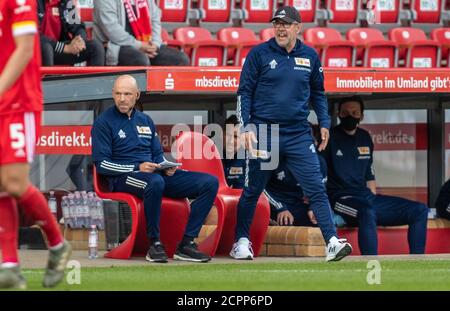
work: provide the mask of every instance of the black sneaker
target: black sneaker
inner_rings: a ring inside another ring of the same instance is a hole
[[[192,241],[191,240],[189,244],[181,245],[181,244],[178,246],[173,258],[174,260],[178,260],[196,262],[207,262],[211,260],[211,257],[201,252],[197,249],[197,244]]]
[[[162,243],[158,241],[152,244],[149,249],[146,256],[146,260],[151,262],[164,263],[168,262],[168,257],[165,251],[165,249]]]

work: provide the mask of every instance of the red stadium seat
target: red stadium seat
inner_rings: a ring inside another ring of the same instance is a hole
[[[395,24],[399,22],[400,8],[400,1],[396,0],[387,0],[383,1],[377,1],[376,3],[377,7],[376,8],[379,12],[378,18],[377,22],[384,24],[391,23],[391,24]]]
[[[238,66],[242,66],[244,62],[247,55],[251,48],[263,42],[257,39],[256,35],[252,30],[247,28],[230,27],[221,29],[217,34],[217,38],[226,44],[227,48],[227,54],[228,60],[232,60],[234,65]]]
[[[398,45],[399,51],[398,60],[399,58],[399,66],[419,68],[424,68],[437,67],[438,65],[439,43],[432,40],[428,40],[423,30],[409,27],[400,27],[389,30],[389,39]]]
[[[145,256],[148,250],[149,244],[146,232],[146,222],[143,201],[131,194],[119,192],[110,192],[106,183],[106,179],[96,172],[95,165],[93,171],[93,177],[94,189],[99,198],[125,202],[129,205],[131,211],[132,223],[131,231],[127,239],[118,246],[105,254],[105,257],[117,259],[128,259],[132,256]],[[161,209],[160,228],[160,237],[162,242],[166,248],[167,256],[172,257],[175,252],[177,245],[183,237],[190,211],[189,203],[187,199],[175,199],[163,198]],[[215,249],[210,249],[210,254],[214,254]]]
[[[356,23],[357,21],[359,8],[360,6],[359,0],[325,0],[326,8],[331,12],[331,16],[330,23]]]
[[[93,14],[94,4],[93,0],[77,0],[77,7],[79,8],[81,20],[84,22],[93,22]]]
[[[317,7],[317,1],[315,0],[285,0],[284,5],[294,6],[300,13],[301,14],[301,18],[303,23],[313,23],[315,20],[315,14]]]
[[[194,66],[223,66],[225,63],[226,44],[221,41],[212,38],[211,34],[207,29],[199,27],[183,27],[175,29],[174,33],[174,38],[182,42],[186,52],[191,59],[191,64]]]
[[[201,7],[206,15],[200,20],[203,22],[212,22],[229,23],[231,16],[231,10],[234,6],[234,0],[229,1],[221,0],[212,1],[210,0],[200,0],[200,9]]]
[[[244,7],[247,12],[247,17],[244,22],[251,23],[268,23],[273,16],[274,6],[274,0],[261,0],[257,1],[253,0],[240,0],[244,2]]]
[[[85,24],[86,28],[87,35],[89,39],[93,39],[92,38],[93,16],[94,4],[93,0],[76,0],[75,4],[79,13],[82,22]]]
[[[220,155],[213,141],[201,133],[193,132],[184,132],[179,135],[176,142],[177,146],[177,161],[183,163],[182,168],[192,171],[197,171],[211,174],[217,177],[219,181],[219,190],[215,202],[218,212],[218,220],[217,231],[221,230],[220,241],[214,241],[219,244],[216,253],[219,255],[228,255],[234,242],[236,221],[237,206],[242,190],[229,188],[226,182],[224,171]],[[270,205],[265,196],[262,194],[258,201],[253,221],[250,230],[250,239],[252,243],[255,256],[259,254],[264,241],[265,235],[268,227],[270,215]],[[193,157],[193,154],[196,147],[202,150],[207,150],[211,154]],[[216,231],[216,237],[220,234]]]
[[[396,67],[396,46],[393,42],[386,40],[380,30],[372,28],[355,28],[349,30],[346,35],[348,40],[354,43],[356,50],[356,62],[360,62],[364,67],[379,68]]]
[[[269,27],[271,28],[266,28],[261,30],[259,34],[260,35],[260,39],[264,41],[268,41],[270,39],[275,36],[275,32],[273,27]]]
[[[172,39],[166,29],[162,28],[161,33],[162,42],[166,45],[170,47],[176,48],[182,50],[183,48],[183,44],[182,42],[178,40]]]
[[[436,28],[431,31],[431,39],[441,44],[441,66],[446,67],[444,66],[450,67],[450,52],[449,54],[450,48],[450,28]]]
[[[365,0],[361,0],[361,9],[359,13],[360,21],[364,23],[366,21],[370,24],[379,24],[382,26],[387,26],[390,28],[399,26],[405,24],[410,24],[413,19],[413,13],[410,7],[410,0]],[[387,27],[382,28],[380,30],[387,31]]]
[[[411,7],[415,13],[414,23],[434,23],[439,24],[440,22],[442,4],[442,0],[412,0]]]
[[[339,32],[334,29],[323,27],[313,27],[305,30],[303,34],[306,44],[314,47],[318,52],[323,66],[328,67],[349,67],[353,66],[353,51],[354,45],[352,42],[343,40]]]
[[[159,0],[159,5],[162,14],[161,19],[162,22],[177,22],[179,23],[188,21],[188,12],[190,5],[190,0]]]

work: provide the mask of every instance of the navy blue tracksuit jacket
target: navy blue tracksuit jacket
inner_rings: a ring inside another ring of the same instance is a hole
[[[450,220],[450,180],[447,180],[444,184],[441,189],[438,197],[435,204],[438,217],[440,217],[445,218]]]
[[[99,174],[107,176],[112,191],[132,193],[143,200],[147,224],[147,234],[150,239],[155,240],[159,239],[159,225],[161,204],[163,195],[174,198],[196,198],[191,205],[191,211],[184,235],[193,238],[197,237],[203,223],[211,208],[218,190],[218,182],[216,177],[207,174],[177,170],[173,176],[166,176],[164,172],[158,171],[151,173],[139,171],[139,164],[146,162],[159,163],[164,160],[162,147],[153,122],[149,116],[141,112],[133,110],[130,117],[122,113],[114,106],[105,111],[96,119],[92,128],[92,148],[93,160]]]
[[[348,135],[340,125],[332,129],[328,146],[324,154],[327,162],[328,172],[328,178],[327,187],[331,205],[334,211],[342,216],[349,225],[359,225],[358,238],[360,251],[364,255],[377,255],[377,224],[382,226],[409,225],[408,238],[411,253],[424,253],[425,249],[428,207],[423,204],[398,197],[379,195],[374,195],[367,186],[367,182],[375,179],[373,164],[373,143],[369,133],[365,129],[357,128],[355,135]]]
[[[253,48],[247,56],[241,74],[238,92],[236,113],[244,131],[249,130],[248,125],[255,124],[258,143],[255,148],[263,154],[267,153],[269,157],[249,155],[249,159],[243,192],[238,205],[236,233],[236,240],[242,237],[249,237],[249,230],[254,214],[256,203],[272,175],[272,170],[265,165],[277,159],[290,170],[311,202],[311,207],[319,223],[325,224],[322,233],[326,241],[337,234],[333,223],[326,191],[322,181],[319,164],[308,121],[309,105],[311,103],[318,117],[320,127],[329,128],[330,124],[327,101],[324,92],[322,67],[315,50],[305,45],[299,39],[291,52],[279,46],[274,38]],[[268,124],[267,132],[257,131],[263,129]],[[278,129],[271,125],[279,125]]]

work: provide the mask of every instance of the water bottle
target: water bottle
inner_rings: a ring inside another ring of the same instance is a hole
[[[61,206],[63,214],[64,223],[66,228],[68,227],[73,228],[74,226],[70,212],[69,204],[69,200],[68,196],[63,196],[61,202]]]
[[[91,224],[90,219],[90,210],[89,205],[87,192],[85,191],[81,191],[81,203],[82,217],[84,220],[84,224],[85,228],[89,228]]]
[[[54,194],[54,191],[50,191],[50,194],[48,200],[48,205],[50,210],[52,214],[55,218],[57,221],[57,203],[56,198]]]
[[[104,212],[103,205],[103,201],[101,198],[97,197],[95,199],[96,204],[98,227],[100,230],[104,230],[105,226]]]
[[[96,225],[98,229],[97,221],[98,215],[97,217],[95,202],[95,195],[93,192],[89,192],[88,195],[88,204],[89,210],[90,224],[92,225]]]
[[[84,227],[89,228],[85,226],[84,217],[84,213],[82,203],[81,193],[78,191],[77,190],[74,194],[74,205],[75,205],[74,209],[77,221],[77,225],[76,228],[80,228]]]
[[[89,259],[94,259],[98,257],[98,233],[97,229],[95,225],[91,225],[91,228],[89,234],[89,238],[88,245],[89,249],[88,254]]]
[[[70,212],[72,218],[73,226],[73,228],[80,228],[79,223],[79,219],[78,208],[75,203],[75,196],[72,192],[68,195]]]

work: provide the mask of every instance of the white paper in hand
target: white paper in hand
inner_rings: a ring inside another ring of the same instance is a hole
[[[180,166],[183,164],[181,163],[173,162],[166,160],[162,161],[164,162],[159,163],[160,166],[161,167],[157,169],[159,170],[163,170],[174,167]]]

